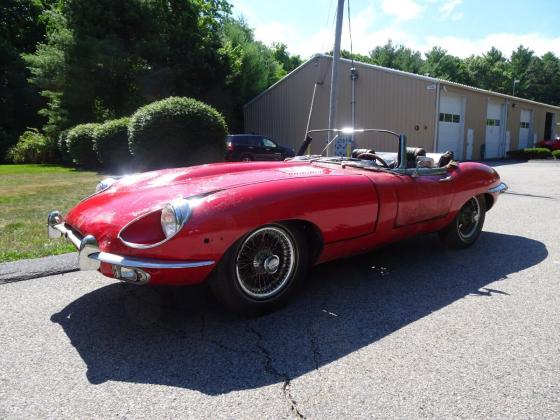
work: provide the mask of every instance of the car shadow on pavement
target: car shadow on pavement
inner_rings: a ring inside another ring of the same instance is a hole
[[[158,289],[146,286],[138,287],[114,283],[84,295],[51,317],[52,321],[61,325],[87,366],[87,377],[91,383],[98,384],[108,380],[182,387],[213,395],[279,383],[287,384],[289,380],[310,372],[373,343],[411,323],[460,299],[471,296],[477,299],[507,299],[508,295],[496,281],[537,264],[548,256],[544,243],[517,236],[484,232],[476,245],[464,251],[450,251],[443,249],[435,235],[425,235],[363,255],[318,266],[311,273],[308,281],[285,309],[256,319],[238,319],[224,312],[204,287]]]

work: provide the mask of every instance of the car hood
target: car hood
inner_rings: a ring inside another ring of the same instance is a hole
[[[134,219],[162,207],[171,200],[181,197],[191,197],[211,194],[215,192],[239,187],[250,184],[270,182],[292,178],[303,178],[317,176],[337,176],[346,174],[341,169],[324,167],[304,162],[285,161],[281,162],[261,162],[219,163],[183,168],[168,169],[131,175],[123,177],[105,191],[94,195],[82,201],[67,213],[65,221],[84,234],[113,233]]]

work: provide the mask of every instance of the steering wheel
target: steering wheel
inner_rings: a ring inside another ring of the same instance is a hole
[[[362,153],[357,156],[358,159],[377,161],[384,167],[390,169],[389,165],[386,162],[386,161],[376,154],[365,152],[367,153]]]

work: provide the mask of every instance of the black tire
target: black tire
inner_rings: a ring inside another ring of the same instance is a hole
[[[305,237],[299,229],[282,224],[272,224],[263,226],[247,234],[233,245],[226,253],[216,268],[210,282],[210,286],[215,296],[231,311],[241,315],[250,316],[258,316],[272,311],[282,306],[302,282],[308,272],[310,260],[308,248]]]
[[[255,159],[250,155],[243,155],[240,160],[243,161],[250,162],[248,161],[252,161]]]
[[[452,222],[445,228],[439,232],[440,239],[447,247],[457,249],[463,249],[472,245],[478,238],[482,230],[485,219],[486,207],[486,202],[483,196],[476,196],[471,198],[465,203]]]

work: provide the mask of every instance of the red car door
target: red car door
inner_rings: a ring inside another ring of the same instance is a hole
[[[453,181],[445,175],[400,176],[396,185],[398,200],[398,208],[396,222],[396,226],[404,226],[435,219],[446,216],[450,209],[453,192]]]

